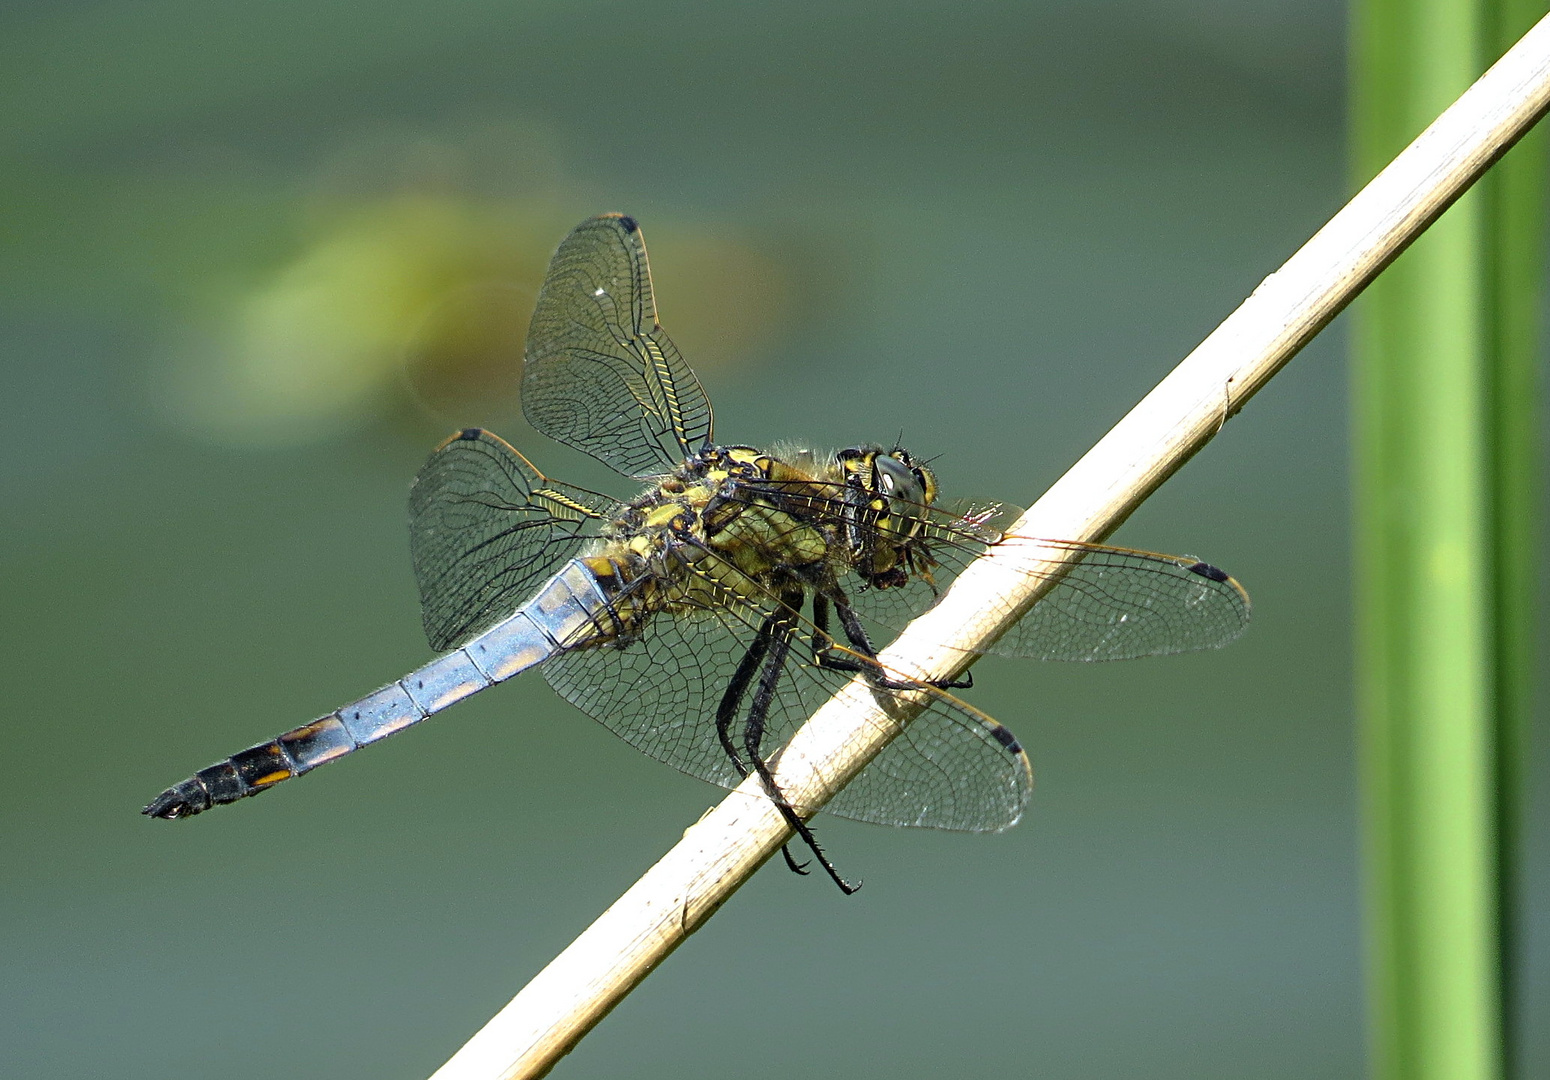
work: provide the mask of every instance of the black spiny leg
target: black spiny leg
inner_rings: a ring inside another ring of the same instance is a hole
[[[787,822],[809,848],[818,862],[844,894],[850,895],[860,887],[860,883],[852,884],[843,879],[821,849],[809,827],[790,805],[776,783],[761,753],[761,744],[767,716],[790,650],[792,627],[788,617],[783,619],[778,612],[765,621],[772,629],[769,653],[754,696],[743,733],[744,750],[748,759],[760,777],[771,799]],[[784,608],[798,611],[802,598],[801,592],[782,597]]]
[[[738,666],[717,708],[716,729],[719,742],[740,776],[746,778],[748,771],[731,738],[730,728],[753,677],[767,653],[777,614],[767,616]],[[788,845],[782,845],[782,853],[789,870],[804,876],[808,873],[807,864],[798,862],[792,854]]]
[[[832,670],[850,672],[865,672],[872,683],[887,689],[910,689],[908,684],[898,683],[883,677],[875,664],[867,665],[853,659],[833,655],[827,646],[818,646],[815,639],[815,662],[821,667]],[[847,638],[854,650],[872,661],[876,660],[877,652],[858,616],[848,603],[836,598],[833,603]],[[813,603],[814,623],[830,643],[834,640],[828,633],[828,611],[830,599],[820,593],[815,593]],[[963,680],[947,680],[931,681],[926,684],[938,689],[967,689],[973,687],[972,672],[965,671]]]

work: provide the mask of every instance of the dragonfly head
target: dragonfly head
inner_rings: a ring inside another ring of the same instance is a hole
[[[935,496],[935,479],[925,467],[915,465],[903,449],[897,449],[890,454],[879,454],[873,459],[874,490],[889,499],[896,514],[908,512],[906,508],[929,504]]]
[[[886,452],[875,446],[862,446],[841,451],[838,456],[848,485],[866,493],[873,509],[886,514],[892,531],[907,536],[914,535],[921,517],[920,507],[931,504],[937,495],[937,485],[934,475],[924,463],[917,462],[900,446]]]

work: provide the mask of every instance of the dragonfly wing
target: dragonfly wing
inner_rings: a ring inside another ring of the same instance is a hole
[[[524,413],[536,429],[632,477],[643,478],[668,472],[712,439],[712,410],[702,386],[658,323],[646,251],[638,225],[629,217],[611,213],[584,221],[561,243],[552,260],[529,327],[522,385]]]
[[[745,498],[765,498],[791,490],[807,520],[828,521],[838,534],[869,534],[874,547],[884,548],[909,542],[914,563],[902,581],[871,583],[853,568],[840,579],[852,606],[868,623],[896,632],[932,606],[960,572],[1006,546],[1025,545],[1047,550],[1052,560],[1075,556],[1075,562],[1046,563],[1044,568],[1013,568],[998,560],[988,562],[989,573],[1004,576],[994,592],[1006,597],[1053,578],[1042,599],[985,652],[1011,656],[1073,661],[1117,660],[1222,647],[1242,633],[1250,614],[1249,598],[1239,583],[1215,567],[1192,558],[1071,541],[1038,539],[1000,531],[1021,514],[1013,505],[974,500],[912,508],[913,534],[886,530],[873,519],[858,517],[841,486],[804,482],[787,490],[770,484],[752,486]]]
[[[796,626],[791,651],[769,707],[763,752],[770,757],[853,675],[814,664],[813,643],[828,644],[828,637],[749,580],[734,591],[715,583],[733,580],[737,573],[724,565],[701,580],[696,604],[653,614],[630,640],[609,646],[563,650],[541,669],[560,694],[644,753],[700,779],[731,789],[743,778],[726,753],[717,734],[717,714],[724,695],[766,618],[777,610]],[[894,741],[825,808],[838,815],[874,823],[968,831],[997,831],[1016,823],[1026,804],[1032,783],[1026,755],[1005,728],[945,693],[889,675],[898,688],[871,689],[896,713],[906,694],[925,695],[925,710],[906,725],[886,718],[877,721],[900,729]],[[734,719],[730,740],[741,751],[741,725]],[[706,575],[705,562],[682,572]],[[737,716],[747,715],[746,698]]]
[[[879,698],[925,697],[925,708],[902,728],[892,742],[825,806],[825,810],[838,816],[871,823],[970,832],[1000,832],[1016,824],[1024,814],[1032,789],[1031,767],[1025,750],[1005,726],[949,694],[890,675],[899,690],[872,689]]]
[[[1007,595],[1027,588],[1031,581],[1055,580],[1035,606],[983,652],[1008,656],[1067,661],[1109,661],[1218,648],[1240,636],[1250,616],[1249,596],[1235,580],[1217,568],[1196,559],[1065,541],[1050,541],[1011,536],[1000,543],[1031,544],[1051,551],[1051,557],[1075,554],[1079,561],[1030,570],[1009,568],[994,560],[989,563],[999,598],[991,603],[1012,604]],[[874,588],[852,578],[852,606],[868,621],[896,630],[933,605],[943,589],[968,565],[981,561],[995,549],[964,535],[943,530],[930,538],[930,553],[935,562],[930,581],[915,575],[899,587]]]
[[[581,540],[611,516],[619,503],[609,497],[548,479],[507,443],[487,431],[468,428],[439,445],[419,473],[410,494],[410,535],[414,568],[421,595],[424,626],[432,647],[440,652],[461,645],[509,615],[576,550]]]
[[[1029,544],[1063,553],[1074,552],[1080,560],[1049,572],[1059,577],[1043,598],[988,650],[1006,655],[1070,661],[1109,661],[1219,648],[1237,638],[1246,627],[1250,613],[1249,597],[1239,583],[1220,569],[1195,559],[1095,545],[1050,542],[1009,536],[1003,544]],[[1009,588],[1022,585],[1009,575],[1042,577],[1046,575],[1007,570]]]

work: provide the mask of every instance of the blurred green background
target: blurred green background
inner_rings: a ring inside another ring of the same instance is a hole
[[[717,792],[639,756],[529,676],[279,794],[169,826],[136,814],[166,783],[363,693],[426,659],[406,547],[404,496],[421,459],[452,428],[488,423],[555,475],[625,494],[604,469],[527,429],[514,396],[521,333],[548,254],[571,225],[603,209],[637,215],[651,247],[663,321],[711,391],[724,440],[902,441],[931,456],[947,490],[1030,501],[1344,201],[1344,9],[1330,0],[1090,0],[1062,3],[635,4],[16,0],[0,13],[0,564],[6,681],[0,792],[0,1075],[23,1077],[242,1075],[413,1077],[428,1074],[679,836]],[[1356,1077],[1364,1071],[1351,687],[1343,328],[1337,323],[1122,529],[1120,542],[1209,557],[1243,579],[1257,602],[1251,633],[1223,653],[1092,667],[982,662],[973,698],[1031,747],[1038,785],[1025,823],[997,838],[891,831],[820,818],[821,834],[842,871],[868,883],[855,899],[769,866],[560,1065],[557,1076]],[[1529,825],[1525,1077],[1550,1069],[1550,823],[1541,797]],[[1550,765],[1540,716],[1534,775]]]

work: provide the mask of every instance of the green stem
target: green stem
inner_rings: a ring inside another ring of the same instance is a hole
[[[1374,1075],[1385,1080],[1492,1080],[1509,1074],[1512,941],[1524,718],[1529,690],[1535,485],[1535,316],[1542,245],[1539,221],[1542,145],[1531,136],[1372,285],[1361,302],[1354,344],[1354,383],[1358,663],[1367,866],[1370,1003]],[[1353,80],[1355,157],[1365,180],[1426,125],[1542,12],[1519,0],[1363,0],[1356,7]]]

